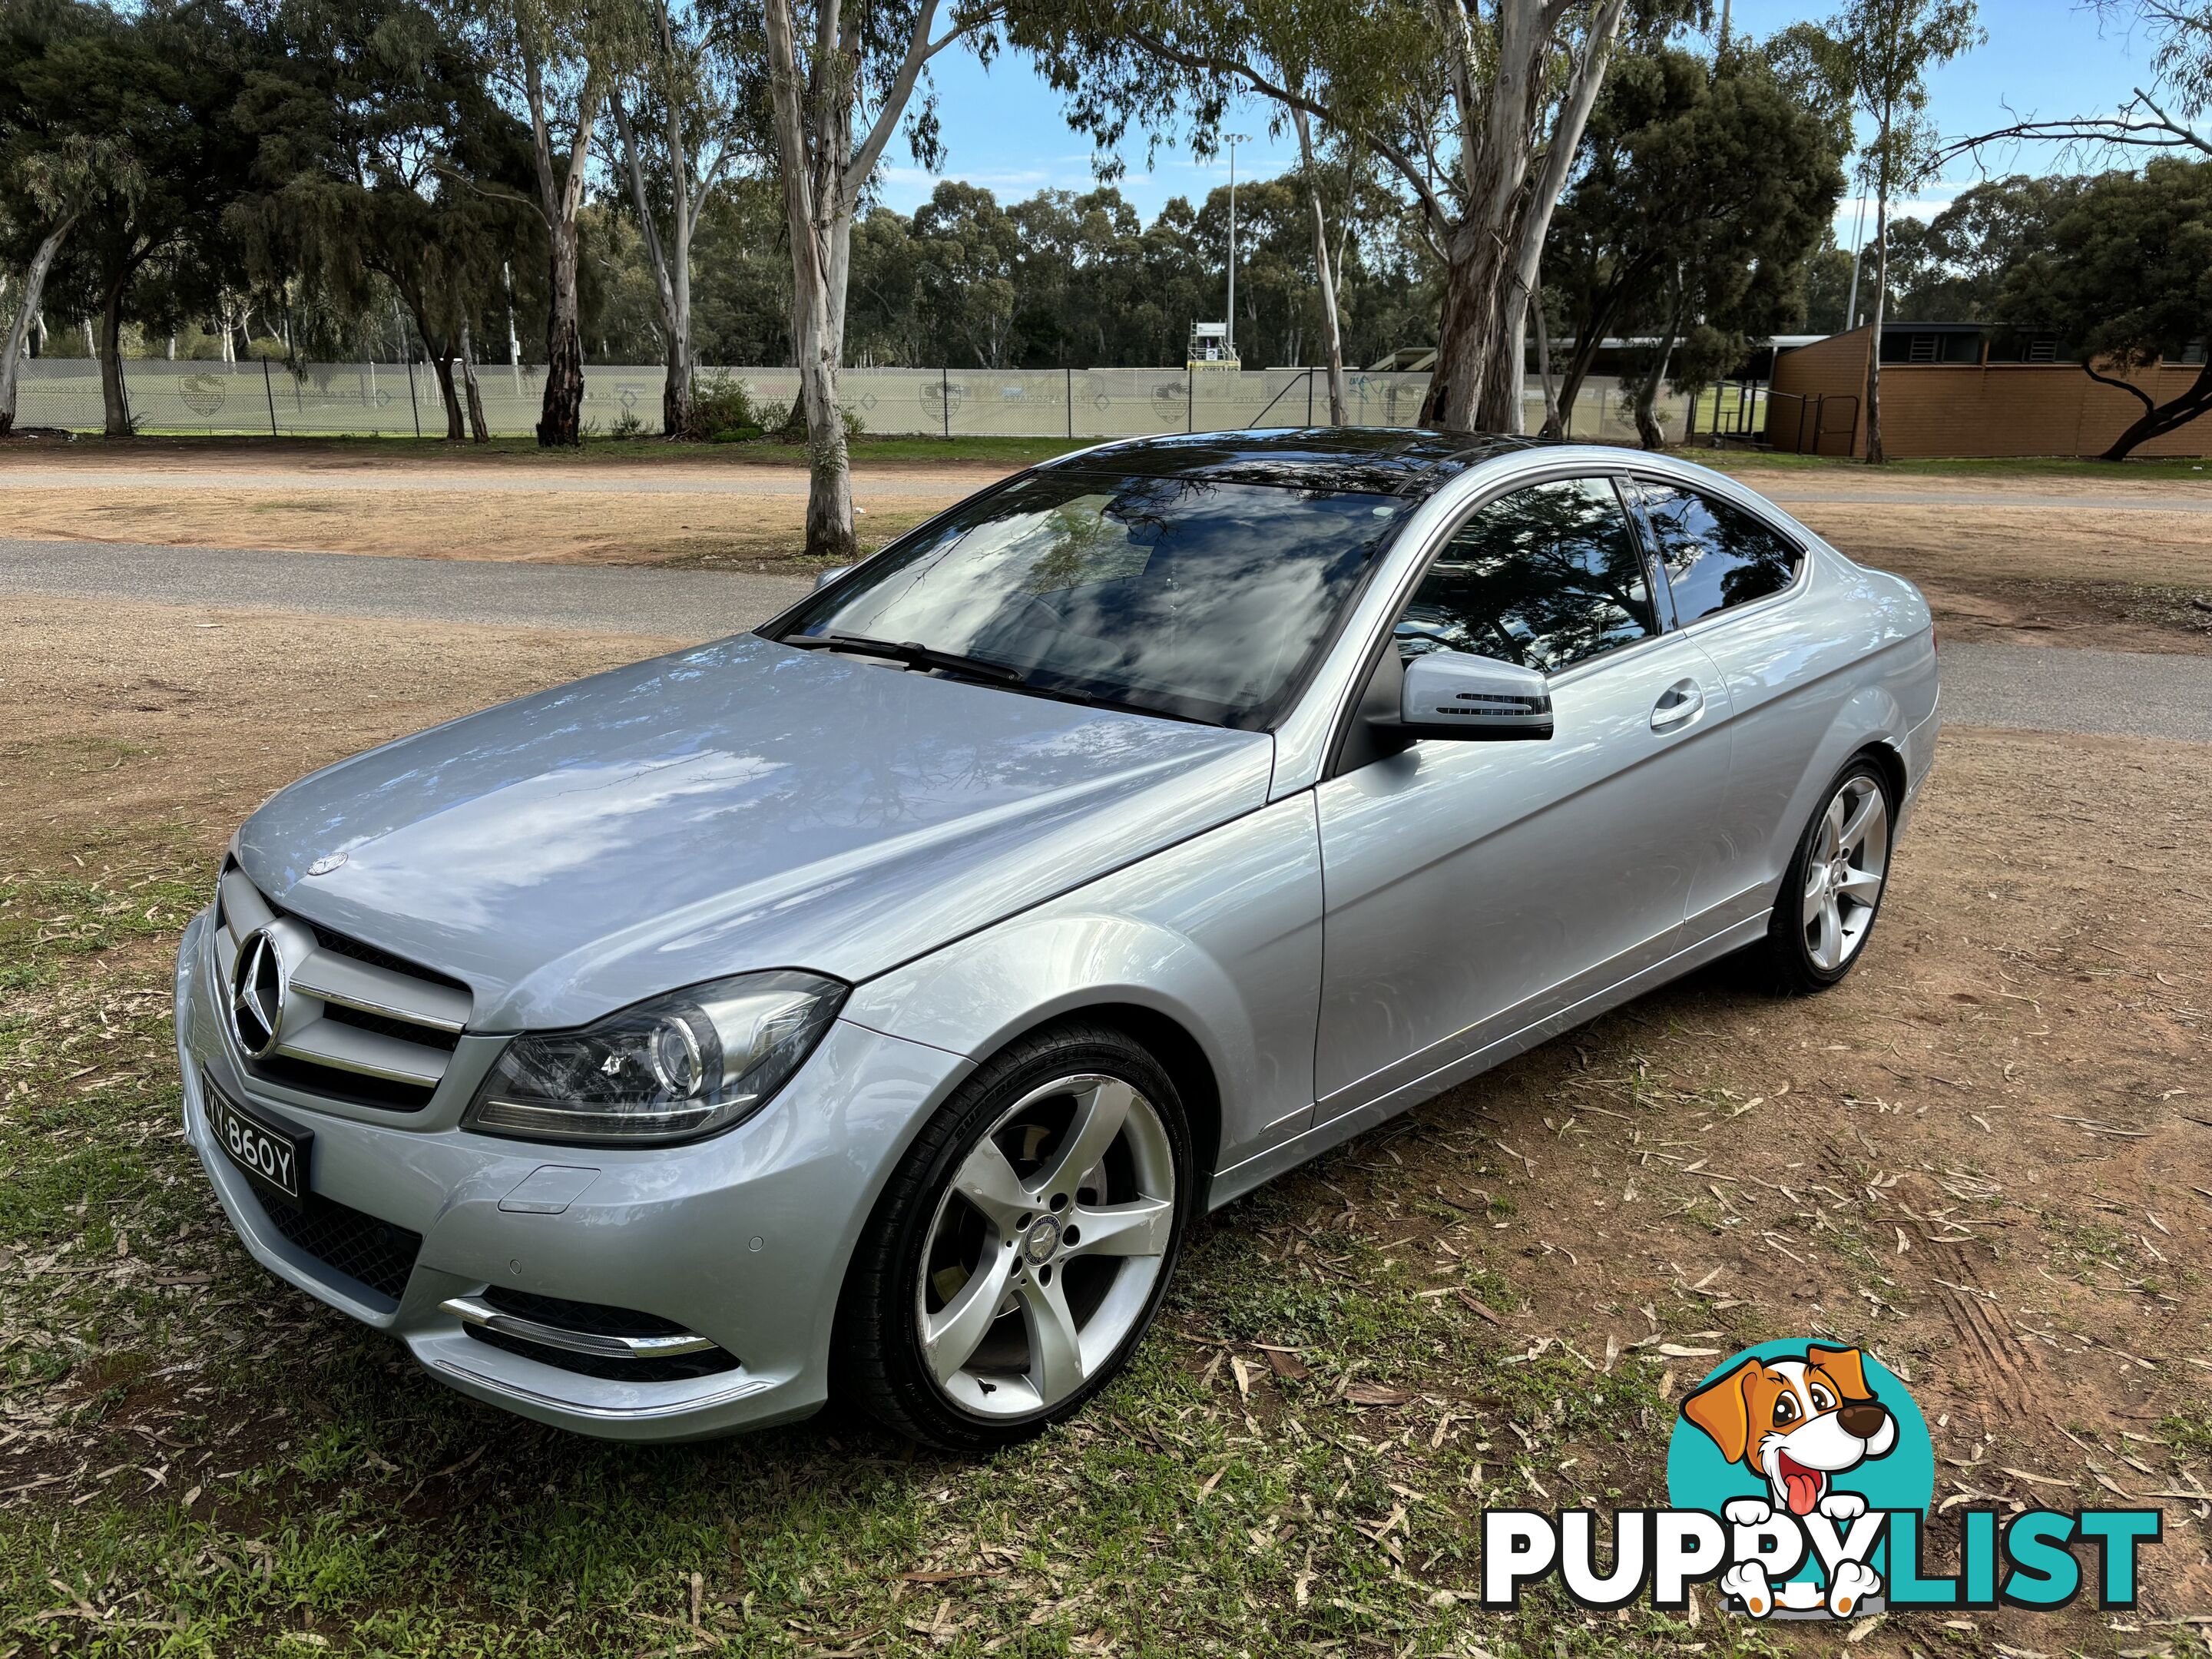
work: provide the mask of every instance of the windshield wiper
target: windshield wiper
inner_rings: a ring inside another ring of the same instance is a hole
[[[830,649],[895,661],[914,667],[934,669],[984,681],[1041,698],[1112,711],[1153,716],[1184,723],[1211,726],[1218,723],[1186,714],[1137,705],[1093,692],[1042,684],[1007,665],[957,653],[936,650],[916,642],[896,642],[834,632],[823,635],[786,635],[778,641],[801,649]]]
[[[1012,685],[1024,684],[1023,675],[1009,666],[954,653],[939,651],[916,642],[896,642],[841,633],[821,635],[788,635],[779,642],[803,649],[836,649],[850,654],[872,656],[919,668],[930,668]]]

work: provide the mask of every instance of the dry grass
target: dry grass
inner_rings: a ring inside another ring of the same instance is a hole
[[[1629,1504],[1657,1497],[1672,1404],[1716,1352],[1772,1336],[1832,1331],[1907,1373],[1936,1437],[1942,1493],[1980,1504],[2155,1503],[2166,1515],[2139,1613],[1890,1618],[1859,1646],[1868,1655],[2194,1651],[2187,1616],[2212,1609],[2204,1539],[2212,1484],[2205,966],[2212,938],[2212,746],[1951,732],[1866,963],[1827,997],[1777,1002],[1718,969],[1645,998],[1376,1132],[1227,1211],[1199,1232],[1164,1323],[1132,1374],[1073,1426],[984,1466],[930,1458],[842,1416],[720,1445],[627,1452],[528,1427],[438,1389],[387,1342],[270,1283],[231,1238],[176,1131],[165,961],[232,824],[271,787],[350,747],[654,648],[651,641],[29,601],[10,611],[0,735],[0,1652],[738,1654],[863,1650],[1573,1654],[1760,1651],[1768,1636],[1729,1619],[1597,1620],[1547,1595],[1506,1624],[1470,1607],[1474,1515],[1485,1504]]]

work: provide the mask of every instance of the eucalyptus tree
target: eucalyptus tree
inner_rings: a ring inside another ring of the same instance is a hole
[[[1935,173],[1943,153],[1927,112],[1926,74],[1984,40],[1973,0],[1850,0],[1826,26],[1840,77],[1851,87],[1858,110],[1870,119],[1874,131],[1862,151],[1860,174],[1876,198],[1875,292],[1866,383],[1867,461],[1884,462],[1880,405],[1881,368],[1879,343],[1886,315],[1889,204],[1896,194],[1914,190]]]
[[[941,158],[934,108],[923,84],[930,60],[959,40],[975,40],[988,54],[1000,14],[994,0],[954,0],[940,24],[940,0],[887,0],[848,6],[843,0],[765,0],[764,21],[775,151],[782,184],[793,271],[792,334],[811,471],[805,532],[808,553],[849,558],[855,546],[844,412],[838,403],[854,213],[890,141],[915,106],[909,137],[916,159],[929,166]]]
[[[673,12],[668,0],[646,0],[645,40],[628,82],[611,88],[609,100],[622,151],[622,162],[653,274],[662,319],[667,369],[663,397],[663,430],[671,437],[694,435],[691,410],[694,368],[691,250],[703,215],[730,177],[767,150],[765,49],[754,13],[719,4],[698,3]]]
[[[1664,441],[1654,408],[1674,351],[1699,319],[1715,349],[1796,321],[1802,311],[1804,265],[1818,248],[1844,185],[1841,165],[1844,133],[1802,90],[1777,75],[1761,52],[1739,48],[1711,61],[1681,49],[1632,53],[1617,64],[1590,122],[1587,159],[1555,218],[1545,266],[1574,337],[1559,399],[1569,411],[1607,335],[1634,329],[1655,340],[1630,384],[1641,439],[1651,447]]]
[[[1328,126],[1392,169],[1444,275],[1436,364],[1421,418],[1433,424],[1519,431],[1527,315],[1550,216],[1565,187],[1628,6],[1624,0],[1066,0],[1018,16],[1011,38],[1037,52],[1055,84],[1071,94],[1071,118],[1110,145],[1134,122],[1158,132],[1186,129],[1200,148],[1209,142],[1232,95],[1251,93]],[[1692,4],[1648,0],[1638,16],[1656,28]]]
[[[31,329],[40,314],[49,274],[72,228],[105,199],[133,200],[143,188],[143,177],[126,142],[84,129],[77,78],[88,62],[77,37],[106,34],[125,27],[111,13],[73,0],[32,0],[0,9],[0,222],[8,228],[0,246],[8,263],[21,270],[13,315],[0,349],[0,436],[14,427],[20,365]]]
[[[1992,311],[1996,319],[2018,328],[2053,331],[2089,377],[2133,398],[2140,410],[2100,457],[2124,460],[2141,445],[2212,414],[2212,362],[2203,362],[2166,397],[2155,380],[2148,386],[2116,371],[2185,360],[2184,349],[2212,337],[2212,162],[2173,155],[2154,156],[2140,172],[2113,171],[2079,183],[2046,231],[2006,270]]]
[[[392,295],[404,304],[436,378],[449,441],[463,439],[470,325],[501,290],[502,263],[530,242],[520,189],[529,179],[527,136],[491,95],[474,51],[424,0],[282,0],[269,17],[276,61],[252,78],[239,105],[239,121],[256,138],[255,189],[230,212],[252,275],[273,289],[297,279],[302,296],[346,319],[380,318]],[[479,399],[471,427],[484,438]]]
[[[579,292],[580,220],[592,164],[592,150],[611,88],[634,64],[639,45],[636,13],[625,4],[592,5],[586,0],[450,0],[459,9],[453,15],[503,100],[528,126],[535,193],[526,200],[543,226],[549,273],[545,381],[537,436],[541,447],[574,447],[582,441],[583,354]]]
[[[232,118],[234,101],[258,48],[252,24],[210,0],[149,0],[126,15],[87,7],[9,58],[0,124],[11,129],[32,96],[59,113],[48,134],[64,141],[38,167],[47,190],[65,195],[75,215],[65,240],[53,245],[46,282],[75,313],[98,319],[94,349],[100,365],[105,431],[125,436],[133,429],[119,359],[125,318],[157,325],[203,306],[228,253],[221,226],[223,209],[244,185],[252,149]]]

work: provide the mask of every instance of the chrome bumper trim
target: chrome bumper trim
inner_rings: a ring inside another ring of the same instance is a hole
[[[708,1338],[688,1332],[675,1335],[633,1337],[576,1331],[505,1313],[471,1297],[454,1297],[440,1304],[441,1310],[471,1324],[513,1338],[569,1352],[617,1360],[643,1360],[672,1358],[710,1351],[717,1346]]]

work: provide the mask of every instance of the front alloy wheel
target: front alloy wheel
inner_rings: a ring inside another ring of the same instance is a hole
[[[1018,1099],[966,1156],[939,1204],[916,1276],[921,1344],[933,1379],[956,1406],[981,1415],[1019,1417],[1059,1403],[1100,1371],[1145,1316],[1174,1234],[1176,1183],[1172,1146],[1157,1109],[1125,1080],[1085,1073],[1049,1081]]]
[[[863,1232],[840,1309],[838,1386],[890,1426],[948,1450],[985,1451],[1025,1438],[1073,1413],[1121,1367],[1155,1313],[1176,1256],[1193,1164],[1179,1095],[1157,1061],[1124,1033],[1083,1026],[1028,1038],[985,1066],[925,1128]]]

